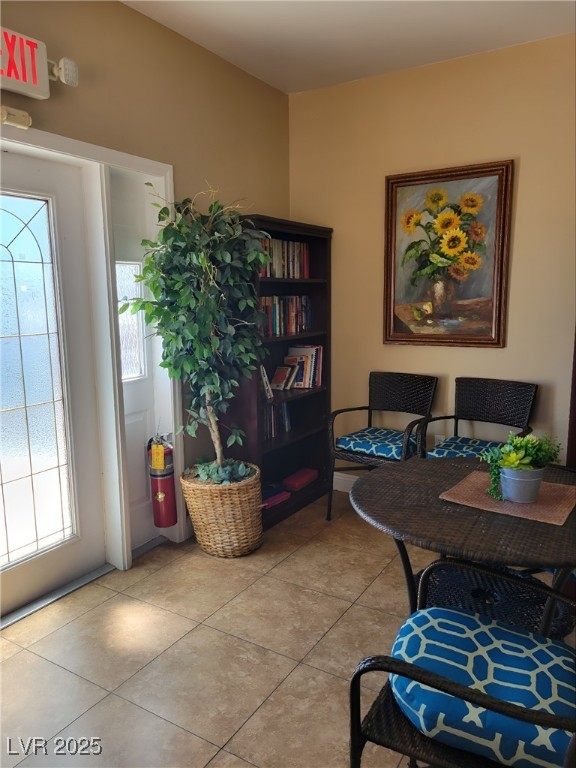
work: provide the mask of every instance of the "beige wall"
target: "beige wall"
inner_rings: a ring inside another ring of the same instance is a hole
[[[373,369],[431,373],[441,377],[435,413],[452,413],[454,377],[462,374],[535,381],[541,386],[533,426],[555,433],[566,447],[575,316],[574,142],[574,39],[572,35],[290,96],[290,192],[292,217],[333,227],[333,408],[362,403],[366,400],[367,373]],[[385,175],[508,159],[515,161],[509,282],[507,343],[500,349],[383,344],[384,235]]]
[[[80,64],[80,88],[52,84],[52,97],[43,103],[6,93],[5,103],[31,112],[35,128],[173,164],[177,199],[205,188],[207,182],[219,188],[222,200],[245,199],[254,211],[333,226],[333,407],[365,401],[367,372],[372,369],[430,372],[441,376],[436,412],[448,412],[453,401],[453,380],[456,375],[480,375],[537,381],[541,391],[534,421],[535,429],[553,431],[566,446],[575,312],[574,206],[574,35],[287,97],[158,24],[117,2],[2,2],[2,24],[47,42],[50,59],[68,56]],[[503,349],[402,346],[382,343],[384,199],[385,175],[511,158],[515,161],[507,342]]]
[[[46,42],[50,60],[69,57],[79,64],[80,82],[78,89],[51,82],[51,99],[41,101],[2,93],[5,104],[30,112],[35,128],[173,165],[177,200],[207,188],[207,183],[219,189],[221,199],[227,203],[242,198],[249,210],[283,217],[288,215],[288,97],[236,68],[216,56],[118,2],[2,2],[2,25]]]
[[[184,38],[118,2],[2,2],[2,25],[47,43],[48,57],[53,60],[66,56],[78,62],[80,82],[78,89],[51,82],[51,98],[43,102],[3,92],[3,103],[29,112],[37,129],[173,165],[176,200],[191,196],[210,185],[218,189],[220,199],[227,203],[239,200],[246,210],[281,217],[289,217],[288,172],[288,97]],[[211,445],[206,434],[186,443],[186,464],[191,464],[200,455],[210,455]]]

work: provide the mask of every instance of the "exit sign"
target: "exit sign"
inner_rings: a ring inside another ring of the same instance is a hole
[[[34,98],[41,99],[49,98],[49,86],[47,52],[45,44],[28,36],[2,27],[0,31],[0,88]]]

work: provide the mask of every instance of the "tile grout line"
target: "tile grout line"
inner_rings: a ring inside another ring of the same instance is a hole
[[[128,586],[120,590],[100,584],[104,588],[110,591],[111,595],[97,605],[86,609],[40,639],[47,637],[86,615],[96,608],[103,606],[116,595],[123,596],[195,623],[195,625],[186,631],[113,689],[109,690],[68,669],[13,641],[8,640],[22,650],[27,650],[34,655],[99,688],[106,693],[103,698],[75,717],[58,731],[55,737],[112,695],[192,735],[218,750],[205,764],[205,768],[222,753],[233,755],[227,748],[232,740],[295,672],[301,668],[314,670],[342,682],[347,682],[347,678],[313,665],[304,660],[317,646],[351,610],[356,605],[398,619],[395,615],[379,608],[364,605],[358,602],[365,593],[393,562],[398,554],[392,556],[360,593],[352,600],[325,592],[315,587],[305,586],[274,575],[273,570],[298,552],[307,544],[314,542],[321,543],[319,537],[331,528],[323,527],[311,535],[303,537],[287,529],[286,533],[302,540],[295,549],[284,556],[265,571],[256,573],[254,580],[201,620],[191,618],[177,611],[139,597],[126,594],[127,590],[175,563],[189,553],[183,552]],[[274,687],[247,717],[222,746],[218,745],[206,738],[127,698],[117,692],[119,688],[145,669],[187,636],[198,629],[202,627],[248,644],[267,652],[294,662],[294,667]],[[307,651],[302,659],[297,659],[225,630],[219,629],[206,623],[217,613],[261,581],[265,577],[325,597],[333,598],[347,604],[342,614],[336,618]],[[361,546],[351,546],[346,543],[339,545],[348,549],[363,550]],[[258,768],[252,761],[238,755],[240,759]],[[400,768],[403,759],[402,755],[395,767]],[[337,517],[334,522],[347,514],[347,510]],[[325,542],[326,546],[330,546],[330,542]]]

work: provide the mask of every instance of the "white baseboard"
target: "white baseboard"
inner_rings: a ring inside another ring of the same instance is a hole
[[[334,484],[333,486],[334,490],[341,491],[348,493],[352,487],[358,476],[347,472],[334,472]]]

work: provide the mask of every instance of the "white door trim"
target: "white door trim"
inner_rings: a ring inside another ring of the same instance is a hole
[[[132,542],[128,515],[123,512],[128,509],[128,494],[125,467],[123,400],[121,386],[121,370],[117,342],[118,337],[116,294],[110,268],[111,247],[108,205],[108,175],[106,166],[92,164],[85,167],[87,207],[94,214],[89,216],[87,238],[92,287],[93,332],[96,358],[98,362],[96,373],[96,387],[99,394],[99,419],[103,492],[106,560],[120,570],[130,568],[132,561]]]
[[[9,126],[2,126],[2,138],[24,147],[28,147],[31,153],[38,151],[41,155],[47,151],[70,156],[70,158],[87,160],[106,165],[119,167],[163,178],[167,183],[167,191],[171,192],[173,188],[173,179],[172,166],[159,162],[91,144],[31,128],[25,131]]]
[[[2,126],[2,139],[27,154],[48,157],[57,154],[60,161],[65,162],[67,156],[74,165],[83,161],[99,165],[84,165],[85,177],[99,183],[87,185],[92,191],[95,218],[88,224],[93,258],[90,259],[100,301],[94,301],[94,323],[98,356],[103,355],[98,369],[98,389],[102,411],[100,436],[104,450],[103,461],[111,471],[105,473],[104,486],[106,525],[106,559],[119,569],[129,568],[131,563],[131,547],[127,499],[121,371],[116,306],[115,286],[112,276],[113,267],[112,246],[108,237],[102,238],[102,222],[109,222],[107,187],[107,169],[112,166],[152,176],[159,180],[160,191],[169,201],[174,199],[172,166],[147,159],[31,128],[25,132],[18,128]],[[190,534],[184,501],[177,481],[184,469],[184,455],[183,434],[176,435],[183,408],[180,383],[172,380],[172,402],[174,445],[174,463],[178,517],[178,524],[165,532],[167,536],[175,541],[184,541]]]

